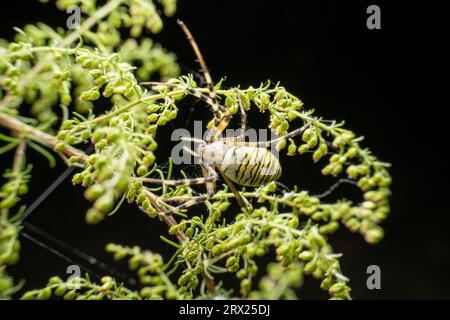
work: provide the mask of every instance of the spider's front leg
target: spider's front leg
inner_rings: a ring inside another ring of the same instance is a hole
[[[267,148],[275,144],[275,145],[282,140],[290,138],[296,136],[300,134],[307,128],[311,125],[311,123],[307,123],[300,128],[294,130],[290,132],[283,136],[267,141],[261,141],[254,144],[255,146],[260,147]]]
[[[202,168],[208,175],[202,178],[196,178],[203,180],[207,187],[207,194],[200,196],[195,197],[172,209],[163,213],[166,215],[171,215],[179,212],[184,209],[186,209],[190,207],[204,202],[210,199],[214,196],[215,192],[214,182],[217,180],[218,176],[214,169],[207,163],[203,163]],[[208,180],[205,178],[209,178]]]

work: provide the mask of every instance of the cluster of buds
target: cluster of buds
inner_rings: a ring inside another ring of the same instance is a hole
[[[318,226],[314,225],[303,229],[304,234],[300,239],[300,243],[301,251],[298,255],[299,260],[305,262],[304,273],[309,274],[318,279],[322,278],[321,288],[329,292],[333,299],[350,299],[350,289],[346,283],[349,281],[341,272],[339,260],[340,255],[332,254],[331,246],[327,243],[325,238],[320,232]]]
[[[138,299],[142,298],[137,293],[126,288],[119,283],[118,283],[111,277],[107,276],[100,278],[100,284],[93,283],[88,277],[74,277],[64,282],[61,278],[55,276],[50,278],[47,284],[44,288],[25,292],[20,299],[27,300],[48,300],[53,296],[62,298],[65,300],[92,300],[115,299]]]
[[[120,48],[120,52],[125,52],[128,54],[121,56],[122,60],[132,65],[139,63],[140,65],[136,72],[137,76],[141,79],[150,79],[151,75],[158,73],[161,79],[179,76],[180,69],[176,61],[176,56],[159,45],[154,43],[150,38],[146,38],[139,42],[134,39],[127,39]]]
[[[5,172],[4,177],[10,179],[6,183],[1,186],[0,191],[0,209],[9,209],[15,206],[19,201],[21,196],[25,195],[28,191],[28,183],[30,176],[31,166],[22,171],[17,172],[9,171]]]
[[[0,221],[0,266],[5,265],[12,265],[16,263],[19,259],[20,247],[20,243],[18,238],[19,234],[19,229],[17,225],[9,222],[10,221]]]
[[[148,115],[147,120],[150,125],[156,129],[157,126],[165,126],[168,122],[173,120],[177,117],[178,113],[178,109],[174,102],[175,102],[175,97],[166,97],[165,103],[161,104],[151,104],[147,106],[147,111]]]
[[[293,289],[300,287],[303,282],[303,267],[301,263],[293,263],[287,266],[276,263],[270,263],[267,267],[267,273],[259,282],[258,289],[249,293],[249,299],[265,300],[296,299],[297,297]]]
[[[94,154],[89,157],[85,170],[80,173],[75,174],[72,180],[76,184],[80,183],[87,188],[85,192],[85,197],[94,203],[93,207],[87,211],[86,217],[87,223],[97,223],[103,220],[104,216],[111,213],[117,200],[128,188],[131,171],[134,165],[134,160],[126,149],[112,150],[109,154],[100,153]]]
[[[106,251],[113,254],[115,260],[119,261],[122,260],[127,259],[130,270],[136,271],[140,281],[145,287],[140,290],[140,295],[142,298],[155,299],[161,299],[164,297],[167,299],[179,299],[181,297],[176,290],[173,284],[168,285],[168,277],[163,273],[164,265],[161,255],[148,251],[143,251],[139,246],[128,247],[110,243],[106,247]]]
[[[129,99],[139,99],[142,95],[142,89],[138,84],[132,72],[135,69],[125,62],[121,62],[119,54],[101,55],[97,53],[93,53],[87,49],[80,48],[75,52],[76,56],[75,60],[84,68],[87,69],[93,78],[96,85],[80,95],[80,99],[83,100],[93,101],[99,99],[101,95],[99,91],[104,85],[103,92],[103,96],[110,97],[114,94],[122,95]]]

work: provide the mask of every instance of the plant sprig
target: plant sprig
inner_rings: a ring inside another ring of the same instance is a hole
[[[288,156],[309,157],[322,166],[321,174],[341,178],[344,174],[356,183],[362,194],[360,202],[350,201],[344,196],[336,202],[328,203],[295,186],[281,191],[274,182],[253,190],[242,189],[242,196],[252,201],[252,209],[232,210],[235,195],[225,186],[219,186],[213,197],[200,209],[166,215],[179,203],[200,194],[197,189],[186,185],[170,186],[154,186],[148,178],[171,179],[173,174],[171,160],[157,158],[160,128],[175,120],[179,111],[196,92],[207,94],[208,88],[198,87],[191,74],[178,77],[179,69],[174,56],[148,38],[137,40],[146,30],[153,33],[161,31],[163,21],[156,8],[161,5],[166,16],[173,15],[176,5],[174,0],[151,1],[111,0],[98,9],[95,1],[73,1],[57,0],[56,5],[64,11],[70,4],[81,5],[84,17],[79,29],[67,34],[43,24],[30,25],[18,30],[14,41],[0,47],[0,126],[9,131],[0,135],[0,154],[16,150],[12,169],[2,169],[6,180],[0,192],[0,297],[9,298],[15,289],[12,279],[6,274],[5,267],[18,261],[20,245],[18,238],[21,226],[17,218],[24,209],[17,208],[21,196],[26,193],[31,167],[24,156],[27,149],[39,152],[53,164],[52,150],[68,164],[79,169],[71,179],[85,188],[85,196],[93,205],[85,214],[86,223],[96,224],[115,212],[124,200],[135,204],[151,218],[167,223],[169,236],[161,235],[161,239],[175,250],[166,264],[160,255],[148,249],[111,244],[106,247],[116,260],[127,259],[130,269],[137,271],[141,288],[137,291],[128,289],[111,277],[105,277],[96,285],[88,276],[75,279],[82,286],[77,290],[70,289],[72,282],[53,277],[44,288],[25,292],[23,299],[46,299],[55,296],[71,299],[146,299],[240,298],[294,299],[305,275],[320,279],[322,288],[334,299],[350,299],[349,279],[343,274],[339,259],[342,255],[333,251],[327,239],[341,226],[363,235],[368,244],[382,240],[384,231],[380,225],[388,215],[391,178],[388,172],[389,164],[378,160],[362,143],[363,137],[359,137],[340,122],[324,120],[305,107],[302,101],[279,84],[267,82],[255,87],[223,88],[222,80],[213,88],[218,100],[233,116],[239,112],[239,99],[247,112],[269,113],[268,127],[281,137],[296,128],[305,128],[300,135],[278,140],[272,148],[286,152]],[[240,292],[233,292],[222,278],[225,273],[234,273],[240,284]],[[155,74],[162,77],[163,85],[145,88],[139,83]],[[264,269],[258,263],[258,258],[274,252],[276,261]],[[123,27],[130,32],[125,38],[116,30]],[[82,152],[86,145],[93,145],[93,153]],[[161,164],[169,162],[169,172],[165,173]]]

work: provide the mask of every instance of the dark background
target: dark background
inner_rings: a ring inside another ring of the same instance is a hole
[[[343,272],[350,277],[354,299],[450,298],[449,218],[447,180],[448,161],[444,153],[447,145],[442,140],[446,122],[442,100],[441,74],[444,52],[443,9],[429,2],[418,4],[407,1],[384,2],[376,1],[237,1],[182,1],[175,17],[165,20],[165,29],[154,38],[177,55],[185,73],[198,69],[194,56],[184,36],[177,26],[175,18],[181,18],[189,25],[203,52],[214,79],[227,76],[226,85],[256,86],[267,80],[280,81],[290,91],[302,99],[307,107],[315,108],[317,114],[327,119],[345,119],[347,127],[366,137],[363,146],[369,147],[381,160],[393,163],[392,214],[383,224],[386,234],[382,242],[373,246],[366,244],[361,236],[342,229],[330,239],[336,251],[345,253],[342,259]],[[167,234],[165,225],[149,219],[133,206],[125,205],[118,213],[95,227],[84,224],[84,212],[89,206],[80,187],[73,188],[68,179],[29,217],[28,221],[56,237],[126,273],[125,265],[114,263],[102,248],[109,242],[141,246],[168,254],[172,250],[158,239],[159,234]],[[22,239],[21,261],[9,271],[18,279],[26,279],[26,289],[42,286],[51,275],[63,275],[69,262],[26,239]],[[12,27],[42,21],[53,26],[65,26],[66,14],[57,10],[50,4],[45,5],[32,1],[16,1],[1,5],[0,36],[10,39]],[[293,159],[282,159],[284,174],[280,181],[289,186],[296,184],[314,194],[323,192],[333,183],[332,179],[320,178],[319,167],[311,165],[310,159],[297,157]],[[65,169],[63,165],[51,170],[42,158],[30,155],[34,165],[33,176],[27,201],[31,203]],[[163,137],[176,127],[192,127],[192,119],[209,119],[203,108],[185,109],[171,128],[161,133]],[[382,273],[382,290],[368,290],[366,286],[366,267],[373,264],[379,265]],[[381,7],[382,30],[366,29],[366,7],[374,3]],[[326,298],[327,294],[318,289],[320,283],[307,277],[305,285],[299,293],[301,298]],[[342,186],[330,197],[329,202],[343,195],[358,198],[359,194],[352,186]],[[98,267],[87,264],[68,251],[58,248],[77,263],[90,267],[97,274],[105,274]],[[250,117],[250,126],[257,128],[265,126],[261,119]],[[171,149],[161,146],[159,151],[161,158]],[[27,230],[29,234],[46,243],[51,243]],[[1,167],[8,165],[3,157]]]

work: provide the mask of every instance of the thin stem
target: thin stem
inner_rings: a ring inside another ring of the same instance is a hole
[[[26,124],[19,120],[11,116],[4,113],[0,112],[0,126],[27,135],[27,137],[36,141],[53,149],[61,141],[55,137],[31,126]],[[69,145],[65,145],[63,149],[63,153],[69,157],[74,156],[78,158],[80,162],[84,162],[87,160],[87,156],[84,152]]]
[[[85,124],[101,123],[117,115],[127,111],[132,108],[141,103],[147,102],[148,101],[160,99],[164,98],[168,96],[174,96],[185,93],[185,90],[176,90],[178,91],[166,92],[168,93],[163,93],[152,95],[150,95],[134,101],[130,103],[111,112],[110,112],[98,117],[91,120],[86,121]]]
[[[16,152],[14,158],[12,170],[13,176],[20,173],[22,170],[24,166],[24,162],[25,152],[27,144],[26,139],[21,139],[20,143],[19,144],[16,149]]]

